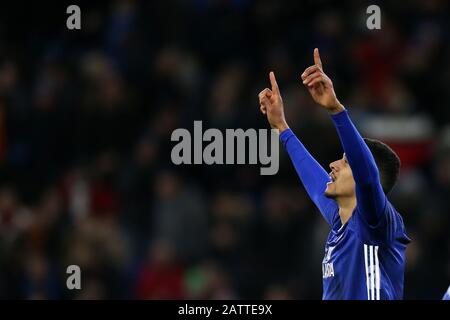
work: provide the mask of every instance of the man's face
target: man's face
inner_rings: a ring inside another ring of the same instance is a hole
[[[329,175],[332,181],[328,183],[325,192],[325,196],[330,198],[345,197],[350,197],[355,195],[355,184],[351,169],[344,154],[342,158],[331,163],[330,164],[331,171]]]

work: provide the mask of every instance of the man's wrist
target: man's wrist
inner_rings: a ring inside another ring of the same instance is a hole
[[[337,102],[336,106],[334,106],[330,108],[327,109],[330,115],[334,115],[339,113],[345,110],[345,107],[339,102]]]
[[[288,129],[289,129],[289,127],[286,122],[285,122],[281,124],[276,126],[276,129],[278,129],[280,134],[284,131]]]

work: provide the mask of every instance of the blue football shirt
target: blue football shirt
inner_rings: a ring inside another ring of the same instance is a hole
[[[354,178],[357,203],[352,215],[346,223],[342,224],[337,203],[324,195],[327,183],[331,181],[329,175],[311,155],[290,129],[284,130],[280,135],[280,140],[286,149],[297,172],[308,194],[330,226],[330,232],[326,242],[324,257],[322,262],[323,292],[322,298],[327,300],[338,299],[368,300],[403,299],[403,290],[406,246],[411,241],[407,236],[402,218],[389,201],[383,191],[377,166],[368,147],[351,121],[346,109],[332,117]]]
[[[402,219],[389,202],[386,207],[386,214],[391,222],[376,227],[378,233],[393,232],[392,240],[378,238],[373,236],[371,228],[359,218],[359,213],[356,208],[351,218],[343,226],[336,208],[331,230],[326,242],[324,259],[322,263],[323,285],[323,300],[339,299],[382,300],[403,299],[403,277],[405,261],[405,250],[409,240],[405,233]],[[393,230],[387,230],[392,225]]]

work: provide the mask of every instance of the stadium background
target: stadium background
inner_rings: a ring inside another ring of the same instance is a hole
[[[400,179],[390,198],[404,218],[412,242],[407,253],[405,292],[406,299],[440,299],[450,283],[450,221],[449,217],[450,173],[450,60],[448,2],[428,0],[378,2],[382,11],[382,30],[367,30],[365,9],[373,2],[357,1],[304,1],[292,2],[237,0],[171,0],[163,1],[141,1],[30,3],[2,3],[0,13],[0,298],[41,299],[149,299],[199,298],[204,299],[254,298],[259,299],[321,299],[321,261],[328,228],[303,189],[286,153],[280,148],[280,170],[276,176],[259,176],[259,165],[210,166],[172,166],[170,133],[179,126],[192,130],[194,120],[202,120],[204,128],[268,128],[267,120],[259,113],[257,94],[268,85],[268,71],[274,70],[280,83],[289,125],[324,167],[343,153],[331,122],[312,101],[298,79],[302,71],[312,63],[312,48],[320,47],[325,70],[335,82],[336,91],[364,135],[385,140],[399,152],[403,163]],[[82,30],[67,31],[65,7],[73,3],[81,6]],[[78,264],[82,271],[82,291],[65,289],[67,265]]]

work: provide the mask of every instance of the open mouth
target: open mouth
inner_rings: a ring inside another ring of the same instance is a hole
[[[336,181],[336,177],[335,177],[334,173],[330,172],[332,173],[329,173],[329,176],[332,181],[330,182],[335,182]]]

